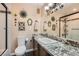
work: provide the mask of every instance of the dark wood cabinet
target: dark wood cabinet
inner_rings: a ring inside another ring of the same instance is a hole
[[[50,56],[50,54],[40,45],[39,45],[37,41],[36,42],[33,36],[33,50],[34,48],[33,55],[36,56]]]

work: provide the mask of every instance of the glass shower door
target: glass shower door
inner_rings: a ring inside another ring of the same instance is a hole
[[[0,5],[0,56],[6,49],[6,13],[3,11],[5,11],[5,7],[1,4]]]

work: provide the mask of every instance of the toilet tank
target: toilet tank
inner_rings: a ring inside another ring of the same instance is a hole
[[[17,39],[18,43],[18,47],[19,46],[25,45],[26,37],[18,37]]]

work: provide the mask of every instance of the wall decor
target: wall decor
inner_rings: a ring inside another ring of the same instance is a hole
[[[55,17],[53,15],[51,18],[52,21],[55,21]]]
[[[26,11],[22,10],[20,13],[20,16],[23,18],[25,18],[27,15]]]
[[[27,21],[28,26],[31,26],[33,21],[32,20],[30,17]]]
[[[18,22],[18,30],[21,31],[25,31],[25,22]]]
[[[48,21],[48,27],[51,27],[51,21]]]
[[[57,19],[56,21],[56,26],[57,24]]]
[[[48,22],[44,21],[43,26],[43,31],[46,32],[47,30],[47,23]]]
[[[15,27],[17,23],[17,19],[14,19],[14,21]]]
[[[37,32],[38,30],[38,23],[40,23],[36,20],[35,19],[34,27],[34,31]]]
[[[14,14],[15,18],[17,15],[18,14]]]
[[[52,26],[52,30],[55,31],[56,27],[56,25],[54,23]]]
[[[37,8],[37,14],[40,14],[40,10],[41,9]]]

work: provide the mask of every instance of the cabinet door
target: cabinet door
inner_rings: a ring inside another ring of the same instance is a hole
[[[36,51],[33,51],[33,55],[36,56],[38,56],[38,46],[37,42],[33,39],[33,49]],[[36,50],[36,48],[37,48],[37,49]]]
[[[42,56],[47,56],[49,54],[44,50],[46,49],[43,49],[39,44],[39,55]]]

